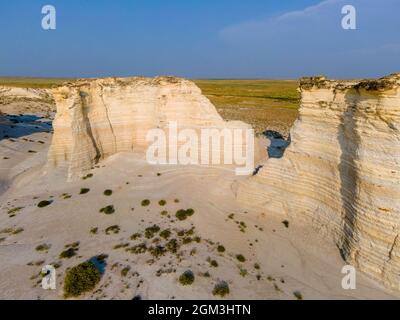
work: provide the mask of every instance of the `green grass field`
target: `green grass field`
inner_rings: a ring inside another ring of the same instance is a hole
[[[251,124],[257,133],[261,133],[267,130],[275,130],[287,136],[290,128],[298,115],[299,97],[297,90],[298,82],[293,80],[194,80],[194,81],[215,106],[223,118],[227,120],[240,120]],[[0,77],[0,85],[36,88],[50,88],[59,85],[64,82],[74,80],[65,78],[39,78],[17,77]]]
[[[18,77],[0,77],[0,85],[7,86],[19,87],[28,88],[50,88],[59,85],[64,82],[66,81],[70,81],[72,79],[62,78],[40,78]]]
[[[240,120],[251,124],[255,129],[256,133],[261,133],[267,130],[275,130],[287,136],[290,129],[298,115],[299,101],[300,97],[297,91],[298,82],[293,80],[195,80],[195,82],[216,107],[219,113],[227,120]]]

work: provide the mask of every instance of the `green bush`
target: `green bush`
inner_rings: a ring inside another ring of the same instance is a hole
[[[181,285],[186,286],[186,285],[190,285],[194,282],[195,278],[195,277],[192,271],[191,270],[187,270],[179,277],[179,281]]]
[[[112,190],[108,189],[106,190],[105,190],[103,194],[106,196],[111,196],[113,192]]]
[[[283,221],[282,222],[286,228],[289,228],[289,221],[285,220]]]
[[[64,259],[68,259],[76,255],[77,249],[74,247],[70,247],[72,248],[69,248],[65,250],[60,253],[59,258]]]
[[[224,297],[224,296],[229,294],[230,292],[229,286],[227,282],[223,281],[222,281],[215,285],[215,286],[212,293],[213,293],[214,296],[218,295],[219,296]]]
[[[76,266],[68,270],[64,282],[64,298],[77,297],[86,292],[93,290],[99,282],[101,278],[100,272],[92,262],[87,261]]]
[[[153,238],[156,233],[160,231],[160,227],[156,225],[154,225],[145,229],[145,234],[144,234],[147,239],[149,239]]]
[[[86,194],[91,190],[89,188],[81,188],[80,192],[81,196],[82,194]]]
[[[113,214],[115,211],[115,209],[113,205],[110,205],[105,207],[101,209],[100,208],[100,212],[108,215],[111,214]]]
[[[297,300],[303,300],[303,297],[301,293],[302,292],[296,291],[294,292],[293,293],[293,294]]]
[[[225,252],[225,247],[221,245],[220,244],[217,248],[217,251],[221,253]]]
[[[240,262],[245,262],[246,260],[246,258],[241,254],[237,254],[239,255],[236,255],[237,260]]]
[[[194,214],[194,210],[193,209],[189,209],[185,210],[183,209],[181,209],[176,212],[176,218],[181,221],[187,219],[187,217],[192,216]]]
[[[166,201],[165,200],[161,200],[158,202],[160,206],[165,206],[166,205]]]
[[[150,205],[150,200],[146,199],[144,200],[142,200],[141,204],[144,208],[145,207]]]
[[[46,207],[47,206],[51,204],[52,202],[53,201],[42,200],[44,201],[40,201],[37,206],[40,208]]]
[[[161,231],[159,235],[161,235],[159,236],[165,239],[168,239],[170,237],[171,233],[172,232],[168,229]]]

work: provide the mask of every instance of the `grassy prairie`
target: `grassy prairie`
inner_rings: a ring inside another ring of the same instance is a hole
[[[210,99],[224,119],[231,120],[240,120],[251,124],[255,129],[257,133],[261,133],[267,130],[275,130],[287,136],[290,129],[298,115],[299,97],[297,90],[298,82],[293,80],[195,80],[195,83],[202,89],[203,93]]]
[[[0,77],[0,86],[8,86],[28,88],[50,88],[58,85],[66,81],[70,81],[72,79],[62,78],[47,78],[13,77]]]

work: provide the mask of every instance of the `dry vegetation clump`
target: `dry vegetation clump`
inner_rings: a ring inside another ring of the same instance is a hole
[[[77,297],[86,292],[92,291],[100,281],[101,277],[101,273],[96,267],[94,263],[90,261],[86,261],[70,269],[66,272],[66,276],[64,282],[64,298]]]

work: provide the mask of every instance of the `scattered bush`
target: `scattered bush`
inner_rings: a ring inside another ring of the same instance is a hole
[[[239,255],[236,255],[237,260],[240,262],[245,262],[246,260],[246,258],[241,254],[237,254]]]
[[[172,232],[168,229],[161,231],[159,235],[161,235],[159,236],[165,239],[168,239],[170,237],[171,233]]]
[[[254,266],[255,269],[258,270],[260,269],[260,265],[257,263],[255,263]]]
[[[141,205],[144,207],[146,207],[150,205],[150,200],[146,199],[144,200],[142,200]]]
[[[303,300],[303,297],[301,293],[302,292],[296,291],[294,292],[293,293],[293,294],[296,298],[298,300]]]
[[[115,211],[115,209],[113,205],[110,205],[105,207],[101,209],[100,208],[100,212],[108,215],[111,214],[113,214]]]
[[[179,245],[177,240],[175,239],[171,239],[166,245],[167,250],[171,252],[172,253],[177,253],[178,249],[179,249]]]
[[[132,240],[136,240],[142,236],[140,233],[135,233],[129,238]]]
[[[40,244],[42,245],[38,245],[35,249],[35,250],[40,252],[44,251],[48,251],[49,250],[51,246],[47,244]]]
[[[156,233],[160,231],[160,227],[156,225],[154,225],[145,229],[145,236],[148,240],[149,239],[153,238]]]
[[[40,201],[37,206],[40,208],[46,207],[47,206],[51,204],[52,202],[53,201],[44,200],[42,201]]]
[[[185,210],[183,209],[181,209],[177,211],[176,214],[177,219],[181,221],[187,219],[187,217],[192,216],[194,214],[194,210],[193,209],[189,209]]]
[[[113,192],[112,190],[108,189],[106,190],[105,190],[103,194],[106,196],[111,196]]]
[[[166,201],[165,200],[161,200],[158,202],[160,206],[165,206],[166,205]]]
[[[212,267],[218,267],[218,262],[215,260],[210,260],[209,262]]]
[[[64,259],[68,259],[76,255],[76,253],[78,249],[73,247],[72,247],[70,248],[69,248],[65,250],[60,253],[59,258]]]
[[[81,196],[82,194],[86,194],[91,190],[89,188],[82,188],[80,191]]]
[[[90,173],[85,176],[81,178],[84,180],[94,177],[93,176],[93,174],[91,173]]]
[[[99,282],[101,278],[100,271],[96,267],[94,263],[89,261],[80,264],[74,267],[67,271],[64,283],[64,298],[73,297],[77,297],[86,292],[93,290]]]
[[[131,268],[129,267],[131,266],[127,266],[121,270],[121,276],[123,277],[127,276],[127,275]]]
[[[181,285],[186,286],[186,285],[190,285],[194,282],[195,278],[195,277],[192,271],[191,270],[187,270],[179,277],[179,281]]]
[[[165,254],[166,251],[164,247],[162,246],[156,246],[154,247],[150,247],[149,250],[150,254],[157,258]]]
[[[220,244],[217,248],[217,251],[221,253],[225,252],[225,247],[221,245]]]
[[[114,234],[118,234],[120,230],[120,227],[118,225],[114,225],[109,227],[108,226],[105,230],[105,233],[108,235],[112,233]]]
[[[215,285],[215,286],[212,293],[213,293],[214,296],[218,296],[216,295],[223,297],[226,295],[228,295],[230,292],[229,286],[227,282],[223,281],[222,281]]]
[[[91,227],[90,233],[93,234],[97,234],[98,230],[98,228],[96,227],[92,228]]]
[[[289,228],[289,221],[287,220],[286,220],[282,221],[282,222],[286,228]]]

